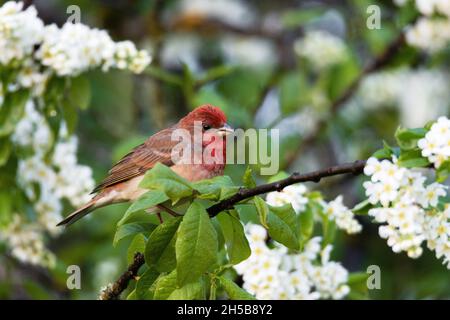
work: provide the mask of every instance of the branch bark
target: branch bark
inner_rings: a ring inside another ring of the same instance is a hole
[[[257,195],[259,195],[274,191],[280,191],[287,186],[298,183],[310,181],[318,183],[323,178],[336,175],[349,174],[357,175],[362,173],[366,162],[365,160],[357,160],[357,161],[334,166],[324,169],[302,174],[296,172],[289,176],[288,178],[270,183],[257,186],[253,188],[241,188],[238,193],[213,205],[207,209],[208,214],[212,217],[225,210],[230,209],[235,205],[242,201]]]
[[[242,201],[250,198],[254,196],[263,194],[274,191],[280,191],[287,186],[302,182],[314,182],[318,183],[322,178],[339,175],[348,174],[358,175],[362,173],[367,160],[357,160],[357,161],[334,166],[312,172],[301,174],[296,172],[284,179],[270,183],[257,186],[253,188],[241,188],[236,194],[213,205],[207,209],[208,214],[213,217],[225,210],[231,209],[235,205]],[[127,271],[122,274],[115,282],[102,291],[100,295],[100,300],[110,300],[119,299],[121,293],[127,288],[129,281],[135,278],[139,269],[145,262],[144,257],[142,253],[136,253],[133,263],[129,266]]]
[[[133,263],[129,265],[128,269],[112,284],[107,286],[101,293],[99,297],[100,300],[115,300],[119,299],[121,294],[128,286],[130,280],[135,279],[140,268],[145,262],[143,254],[138,252],[134,257]]]

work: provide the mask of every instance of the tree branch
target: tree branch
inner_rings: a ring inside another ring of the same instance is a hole
[[[213,205],[207,209],[208,214],[212,217],[225,210],[230,209],[236,204],[242,201],[257,195],[259,195],[274,191],[280,191],[287,186],[298,183],[310,181],[318,183],[323,178],[336,175],[347,174],[352,174],[356,175],[362,173],[366,162],[365,160],[357,160],[357,161],[340,165],[333,166],[328,168],[303,174],[297,173],[297,172],[285,179],[247,189],[245,188],[240,189],[238,193]]]
[[[334,166],[324,169],[303,174],[295,173],[284,179],[270,183],[257,186],[253,188],[241,188],[236,194],[213,205],[207,209],[208,214],[212,217],[225,210],[230,209],[235,205],[242,201],[252,197],[274,191],[280,191],[287,186],[302,182],[318,182],[323,178],[337,175],[348,174],[358,175],[362,173],[367,160],[357,160],[357,161]],[[139,269],[145,262],[144,257],[142,253],[136,253],[133,263],[129,266],[127,271],[122,274],[115,282],[102,291],[100,295],[100,300],[110,300],[119,299],[121,293],[127,288],[129,281],[135,278]]]
[[[135,278],[140,268],[145,262],[143,254],[138,252],[134,257],[133,263],[129,265],[128,269],[112,284],[108,285],[101,293],[99,297],[100,300],[115,300],[120,298],[120,294],[128,287],[129,281]]]

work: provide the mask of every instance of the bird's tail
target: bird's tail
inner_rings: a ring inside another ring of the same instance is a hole
[[[72,213],[63,220],[57,224],[57,226],[61,226],[65,225],[66,227],[72,224],[91,212],[97,208],[96,203],[95,201],[91,200],[90,202],[78,209]]]

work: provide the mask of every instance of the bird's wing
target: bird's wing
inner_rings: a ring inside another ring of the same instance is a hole
[[[171,150],[179,141],[172,141],[171,136],[173,128],[167,128],[155,134],[142,144],[134,148],[131,152],[126,155],[117,163],[113,167],[109,172],[108,175],[91,193],[95,193],[103,189],[128,180],[135,177],[143,174],[148,170],[152,168],[155,164],[159,162],[168,166],[172,166],[171,155]]]

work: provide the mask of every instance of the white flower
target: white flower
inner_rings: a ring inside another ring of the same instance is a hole
[[[258,38],[240,38],[228,36],[223,39],[221,43],[221,47],[225,57],[229,62],[239,64],[253,66],[270,66],[276,62],[276,56],[274,47],[269,41]]]
[[[450,225],[447,221],[450,217],[448,210],[444,212],[434,212],[440,197],[446,196],[446,187],[436,182],[426,185],[426,178],[418,171],[402,168],[402,177],[399,181],[390,173],[381,174],[393,166],[387,164],[383,169],[377,170],[373,169],[379,165],[372,159],[366,172],[370,175],[379,174],[379,178],[374,180],[387,180],[396,181],[396,187],[395,196],[383,196],[386,190],[387,182],[377,182],[367,181],[363,184],[370,202],[375,205],[379,204],[383,206],[369,209],[369,215],[373,217],[377,223],[385,223],[378,228],[380,237],[386,239],[388,244],[395,253],[405,251],[410,258],[418,258],[423,252],[421,245],[425,240],[430,250],[435,250],[437,259],[445,255],[444,263],[448,263],[448,256],[445,252],[450,243],[448,235],[450,231]],[[446,135],[446,124],[448,120],[442,118],[438,124],[433,125],[435,131]],[[425,139],[435,139],[428,134]],[[419,145],[426,146],[423,140]]]
[[[250,224],[246,226],[246,231],[252,243],[260,243],[264,242],[267,237],[267,232],[265,228],[259,225],[254,224]]]
[[[360,232],[362,230],[362,226],[359,223],[354,217],[353,212],[346,207],[343,203],[343,197],[340,195],[334,200],[328,203],[323,204],[325,213],[331,220],[335,220],[337,227],[346,231],[347,233],[352,234]]]
[[[0,240],[6,241],[10,248],[12,255],[22,262],[47,267],[54,267],[55,263],[55,258],[45,247],[42,234],[38,225],[32,224],[27,224],[18,214],[14,214],[12,222],[0,233]]]
[[[291,185],[286,187],[280,192],[272,192],[268,193],[266,197],[266,201],[269,205],[277,207],[278,206],[282,206],[287,204],[291,204],[295,212],[299,213],[305,210],[308,199],[304,196],[308,189],[304,185],[300,184]]]
[[[438,183],[432,183],[426,187],[425,191],[422,195],[422,196],[419,200],[420,204],[425,208],[430,207],[436,207],[438,203],[439,197],[445,196],[446,194],[446,190],[445,192],[446,187]]]
[[[380,161],[376,158],[372,157],[368,159],[364,168],[364,174],[368,176],[371,176],[371,180],[374,182],[380,181],[380,176],[382,172],[383,168]]]
[[[112,67],[120,69],[128,69],[136,73],[142,72],[147,65],[151,62],[151,58],[147,52],[142,50],[138,51],[133,43],[129,41],[124,41],[115,43],[105,31],[89,27],[80,23],[71,23],[67,22],[61,29],[54,25],[46,26],[43,41],[36,55],[43,65],[51,68],[60,76],[64,76],[68,75],[73,76],[93,68],[100,67],[105,71]]]
[[[30,148],[35,152],[33,156],[20,160],[18,165],[17,178],[21,186],[26,190],[31,201],[36,201],[34,206],[38,216],[38,221],[44,229],[55,235],[61,229],[55,230],[56,223],[61,219],[62,205],[61,201],[65,198],[74,206],[82,205],[91,198],[89,194],[95,185],[92,176],[92,171],[89,167],[78,164],[76,155],[77,149],[77,139],[73,136],[67,137],[65,125],[61,126],[52,157],[49,162],[46,157],[53,139],[50,128],[45,119],[37,109],[31,99],[26,105],[25,111],[26,115],[18,124],[12,138],[13,142],[20,146]],[[36,199],[33,186],[34,182],[40,185],[40,197]]]
[[[323,31],[310,31],[306,33],[305,37],[296,41],[294,47],[295,52],[301,57],[303,57],[309,61],[315,69],[319,71],[344,61],[348,56],[346,47],[342,39],[327,32]]]
[[[413,46],[432,52],[436,52],[443,49],[448,46],[450,39],[450,21],[448,18],[444,19],[440,18],[433,18],[423,17],[418,20],[414,26],[410,27],[406,34],[406,39],[409,45]]]
[[[443,162],[447,161],[450,156],[450,120],[445,117],[440,117],[431,127],[424,137],[418,141],[418,146],[421,150],[422,156],[427,157],[430,162],[434,164],[435,168],[439,168]]]
[[[443,49],[449,44],[450,38],[450,2],[447,0],[415,0],[415,4],[417,9],[423,16],[407,31],[406,38],[409,44],[428,51],[433,52]],[[406,0],[393,0],[397,5],[401,6],[405,4]],[[438,18],[433,18],[437,13],[440,17]]]
[[[362,185],[366,190],[366,194],[369,198],[369,202],[373,204],[381,203],[385,207],[387,207],[391,201],[395,200],[398,194],[397,190],[398,186],[398,183],[392,181],[372,183],[372,182],[367,181]]]
[[[419,69],[415,70],[405,69],[394,69],[396,70],[383,71],[368,76],[362,81],[361,86],[352,104],[349,104],[349,108],[355,108],[351,110],[355,114],[362,116],[366,110],[372,110],[380,108],[397,108],[400,114],[400,124],[406,127],[420,127],[443,114],[446,114],[449,106],[450,96],[450,92],[448,88],[450,84],[450,78],[447,72],[436,69]],[[352,120],[357,119],[359,116],[352,116]]]
[[[25,58],[33,52],[34,46],[38,44],[42,39],[44,26],[42,21],[38,18],[36,9],[32,6],[23,11],[23,2],[8,1],[4,5],[0,7],[0,64],[6,65],[15,60],[20,60]]]
[[[340,299],[346,296],[350,290],[347,285],[348,275],[347,270],[329,258],[332,246],[328,245],[321,251],[321,237],[314,237],[307,242],[303,252],[299,254],[291,254],[282,246],[276,243],[274,248],[269,248],[263,240],[266,235],[265,230],[260,226],[248,224],[245,228],[252,252],[248,259],[235,266],[236,272],[242,276],[244,281],[243,288],[252,294],[258,299],[312,299],[327,298]]]

